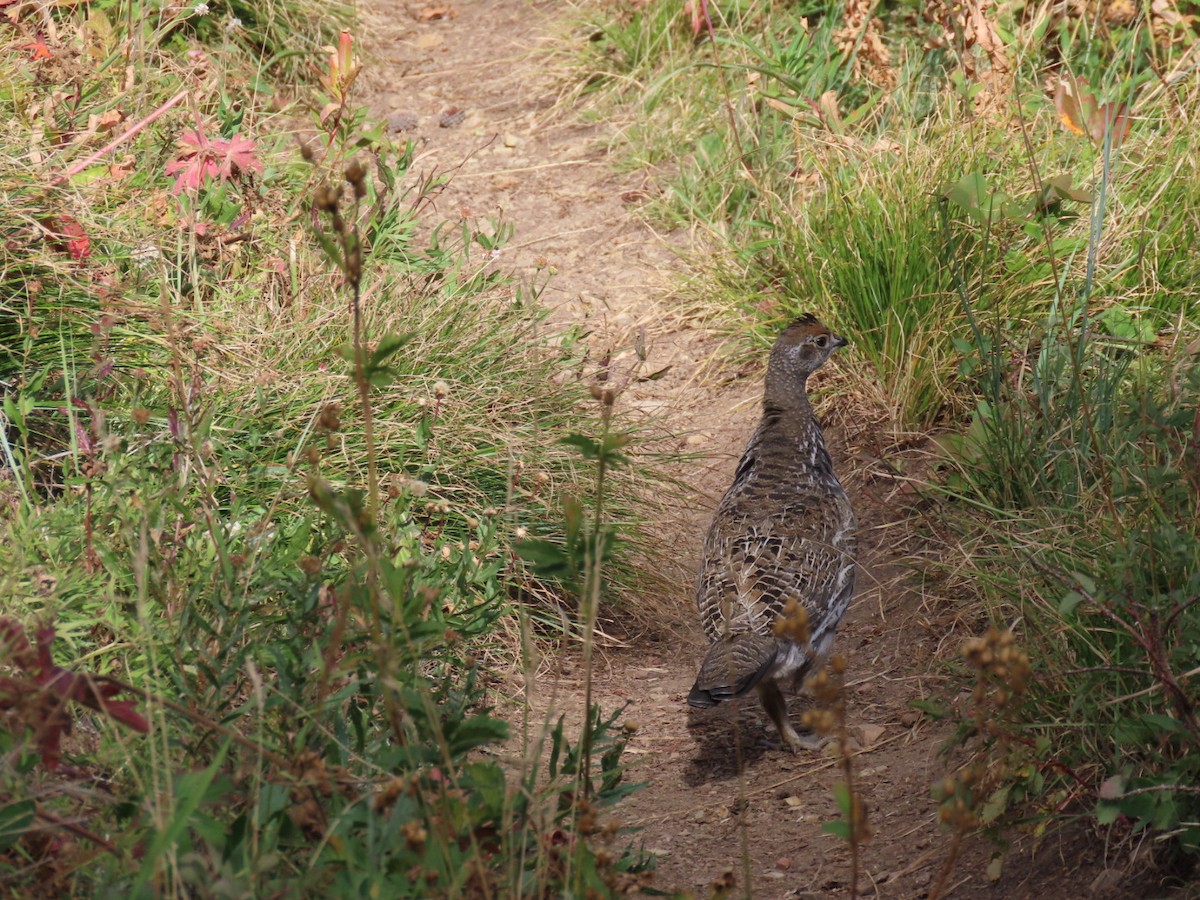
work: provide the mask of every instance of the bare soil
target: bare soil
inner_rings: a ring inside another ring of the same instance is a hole
[[[837,760],[819,755],[794,756],[783,749],[756,703],[693,715],[684,702],[705,645],[692,602],[693,572],[707,519],[729,480],[758,412],[761,371],[736,372],[716,364],[722,343],[692,311],[673,302],[670,287],[685,236],[655,234],[636,216],[643,175],[619,174],[609,148],[617,132],[613,123],[584,121],[551,53],[564,40],[564,4],[525,0],[371,1],[365,13],[368,39],[378,59],[364,74],[374,110],[418,143],[416,171],[453,176],[435,202],[442,218],[503,219],[516,229],[497,264],[529,284],[556,269],[543,296],[557,325],[583,324],[591,331],[596,355],[612,351],[615,366],[630,365],[640,331],[650,352],[644,371],[669,370],[659,379],[632,384],[618,401],[627,413],[653,416],[669,447],[697,456],[676,474],[696,492],[661,522],[660,578],[642,600],[649,612],[607,648],[598,662],[595,698],[606,711],[628,703],[625,717],[640,726],[629,748],[633,779],[647,783],[617,814],[658,857],[656,887],[705,895],[727,870],[745,887],[743,861],[748,858],[749,890],[755,898],[848,896],[850,868],[847,846],[820,828],[838,815],[830,788],[840,778]],[[956,650],[964,626],[903,562],[913,551],[907,522],[912,500],[878,450],[884,438],[859,425],[835,424],[826,434],[862,523],[859,593],[841,630],[838,649],[848,660],[848,717],[858,750],[853,763],[874,835],[862,856],[858,889],[863,896],[924,897],[938,878],[950,841],[938,824],[932,789],[948,772],[945,727],[921,715],[909,702],[958,690],[939,661]],[[1059,832],[1036,843],[1017,834],[996,881],[985,871],[994,848],[982,838],[969,839],[953,872],[947,897],[1150,897],[1127,856],[1108,860],[1088,832]],[[581,715],[583,690],[577,659],[556,659],[531,688],[540,703]],[[805,701],[795,697],[791,711],[797,719]]]

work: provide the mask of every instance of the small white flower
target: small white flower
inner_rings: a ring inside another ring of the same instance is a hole
[[[147,268],[161,257],[161,251],[155,246],[151,244],[147,244],[132,250],[130,254],[130,260],[136,265],[141,268]]]
[[[239,17],[231,17],[226,24],[226,30],[231,32],[241,28],[243,24]]]
[[[210,8],[208,4],[204,2],[200,2],[193,7],[193,13],[198,16],[202,16],[206,15],[210,12]]]

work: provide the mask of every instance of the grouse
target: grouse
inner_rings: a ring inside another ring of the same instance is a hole
[[[791,750],[816,749],[820,742],[799,736],[789,720],[780,682],[788,680],[795,686],[828,653],[838,625],[851,600],[855,579],[855,515],[834,470],[806,391],[807,378],[847,341],[809,314],[797,319],[780,334],[769,355],[762,416],[707,532],[697,586],[697,605],[710,645],[688,697],[690,706],[706,708],[756,690],[768,715]],[[781,617],[796,618],[800,607],[807,613],[809,639],[797,644],[795,630],[774,627]]]

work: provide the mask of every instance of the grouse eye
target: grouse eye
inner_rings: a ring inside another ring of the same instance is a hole
[[[815,342],[818,347],[823,348],[827,346],[828,342],[828,337],[825,335],[820,335],[815,338]]]

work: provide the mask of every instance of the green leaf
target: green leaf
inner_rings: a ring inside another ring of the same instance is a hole
[[[585,458],[592,459],[598,459],[601,454],[601,448],[598,442],[584,435],[574,433],[560,439],[561,443],[578,448],[581,453]]]
[[[992,793],[982,808],[980,815],[980,820],[986,824],[994,823],[1007,808],[1011,785],[1005,785]]]
[[[843,782],[838,782],[833,786],[832,791],[838,807],[843,816],[849,818],[851,814],[852,802],[851,793],[848,786]]]
[[[529,539],[516,542],[512,547],[519,556],[531,564],[538,575],[544,577],[561,577],[570,573],[570,559],[565,549],[559,544],[546,540]]]
[[[417,424],[414,434],[414,439],[418,448],[423,449],[427,447],[433,435],[433,427],[428,417],[423,417]]]
[[[1071,615],[1079,604],[1085,599],[1083,595],[1077,592],[1073,591],[1067,593],[1060,602],[1058,607],[1060,614],[1067,616]]]
[[[411,341],[413,337],[412,333],[400,334],[402,335],[388,334],[382,338],[370,358],[370,364],[371,368],[377,368],[384,362]]]
[[[0,807],[0,850],[7,850],[20,841],[34,821],[36,814],[36,803],[32,800],[23,800]]]
[[[303,518],[287,540],[285,548],[279,553],[278,560],[284,564],[290,564],[296,561],[308,548],[311,536],[311,519]]]
[[[332,239],[322,230],[316,229],[315,234],[319,243],[327,258],[341,269],[344,269],[344,266],[340,249]]]
[[[958,182],[942,187],[942,197],[969,213],[975,214],[981,209],[984,198],[988,196],[990,189],[984,174],[976,172],[965,174]]]
[[[1077,571],[1072,571],[1070,574],[1071,578],[1078,584],[1083,591],[1092,596],[1096,595],[1096,582],[1089,576],[1084,573]]]
[[[638,380],[639,382],[660,380],[663,377],[672,369],[672,365],[668,365],[647,375],[641,376]]]
[[[628,433],[614,432],[606,435],[604,439],[602,447],[606,455],[611,456],[614,451],[626,446],[630,443],[631,437]]]
[[[850,839],[850,827],[848,821],[844,820],[835,820],[824,823],[821,828],[822,832],[832,835],[848,842]]]
[[[1170,716],[1157,714],[1146,714],[1141,717],[1142,721],[1156,730],[1161,732],[1172,733],[1177,733],[1183,730],[1181,723]]]
[[[508,726],[504,721],[481,715],[456,723],[446,722],[446,738],[451,754],[456,757],[461,756],[479,747],[504,740],[508,735]]]
[[[208,767],[198,772],[187,772],[177,779],[174,793],[176,804],[173,816],[163,829],[155,833],[143,858],[141,868],[130,892],[134,896],[139,896],[156,871],[160,858],[181,839],[192,818],[196,813],[227,754],[231,742],[226,741]]]
[[[566,539],[569,546],[577,543],[584,521],[584,514],[583,507],[577,498],[567,495],[562,500]]]
[[[1114,823],[1120,815],[1120,810],[1116,804],[1102,801],[1097,804],[1095,812],[1097,823],[1101,825],[1110,825]]]
[[[1045,182],[1045,191],[1047,195],[1052,194],[1061,199],[1067,199],[1084,203],[1091,203],[1093,199],[1092,193],[1085,189],[1072,187],[1072,178],[1070,174],[1063,174],[1049,179]]]
[[[1120,304],[1116,304],[1101,312],[1097,317],[1107,333],[1121,339],[1146,343],[1152,343],[1156,336],[1155,330],[1152,324],[1136,316]]]
[[[989,881],[996,882],[1001,878],[1003,865],[1003,857],[997,856],[990,861],[986,869],[986,876]]]
[[[549,775],[551,779],[556,779],[559,774],[559,760],[565,745],[564,728],[565,715],[560,717],[551,735],[551,752],[548,767]]]
[[[950,716],[950,712],[945,708],[931,701],[915,699],[909,701],[908,705],[913,708],[923,712],[936,719],[943,719]]]

